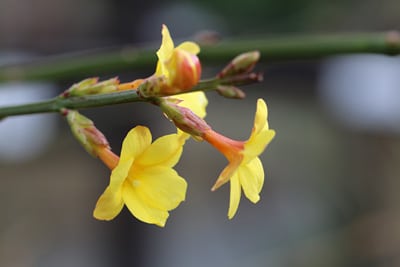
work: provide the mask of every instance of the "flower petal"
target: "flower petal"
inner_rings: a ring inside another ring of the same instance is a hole
[[[192,54],[196,55],[200,52],[200,48],[196,43],[187,41],[182,43],[178,46],[177,45],[176,49],[181,49],[186,51]]]
[[[268,130],[268,120],[267,122],[268,117],[268,113],[267,106],[264,100],[260,98],[260,99],[257,100],[257,106],[254,121],[254,125],[252,133],[252,135],[257,133],[266,127],[267,127]]]
[[[93,215],[96,219],[103,220],[111,220],[120,213],[120,212],[123,207],[124,203],[122,197],[122,190],[114,191],[109,188],[111,187],[107,187],[103,194],[101,195],[96,204],[96,206],[94,210]]]
[[[234,160],[230,161],[226,167],[223,170],[219,176],[217,180],[213,186],[211,190],[214,191],[230,180],[233,175],[234,175],[242,161],[242,158],[237,158]]]
[[[264,129],[256,135],[252,136],[251,136],[249,140],[245,142],[244,147],[244,153],[245,157],[243,162],[247,163],[248,161],[253,159],[254,157],[258,157],[265,149],[267,145],[271,142],[275,135],[275,131],[274,130]]]
[[[147,202],[139,197],[138,190],[140,189],[134,188],[130,183],[126,182],[123,187],[123,199],[126,205],[132,214],[138,219],[146,223],[155,224],[159,226],[164,227],[169,214],[166,210],[160,210],[156,208],[149,206]]]
[[[145,149],[151,145],[152,137],[150,131],[147,127],[141,126],[137,126],[130,130],[124,140],[122,146],[121,153],[120,162],[123,162],[129,159],[135,159],[141,154],[142,154]]]
[[[165,64],[172,56],[174,49],[174,44],[169,32],[169,31],[166,25],[162,25],[162,42],[160,47],[156,54],[157,54],[159,60],[157,66],[155,75],[156,74],[157,76],[164,75],[168,78],[169,76],[169,72],[165,65]]]
[[[135,182],[137,185],[137,191],[140,198],[146,202],[150,206],[162,210],[171,210],[176,208],[185,198],[187,188],[187,184],[185,180],[177,174],[177,172],[171,168],[160,167],[158,166],[151,168],[147,168],[140,172],[140,175]]]
[[[234,175],[233,175],[230,181],[230,201],[228,213],[228,218],[231,219],[232,219],[234,215],[235,215],[238,208],[241,196],[241,189],[238,175],[236,174]]]
[[[247,165],[239,167],[238,172],[239,179],[245,195],[248,199],[254,203],[258,202],[260,198],[259,194],[262,188],[264,180],[264,172],[262,164],[258,157],[257,157],[250,161]]]
[[[184,143],[185,139],[181,138],[181,136],[177,134],[170,134],[159,138],[148,147],[137,159],[137,164],[144,166],[162,165],[166,167],[173,167],[179,160],[182,153]]]
[[[118,165],[113,169],[110,178],[110,182],[109,186],[110,188],[114,193],[120,190],[124,182],[127,178],[133,162],[135,160],[132,158],[123,162],[119,161]]]

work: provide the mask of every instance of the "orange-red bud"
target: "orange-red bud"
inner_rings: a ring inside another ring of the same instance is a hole
[[[189,90],[199,82],[201,74],[201,66],[199,58],[195,55],[183,50],[175,49],[172,57],[166,65],[169,71],[169,76],[161,75],[153,75],[144,80],[138,88],[139,94],[144,97],[161,96],[166,96],[187,91]]]
[[[176,49],[170,63],[172,65],[170,69],[171,71],[169,79],[169,84],[171,88],[171,93],[182,92],[189,90],[199,82],[201,74],[201,66],[199,58],[195,55],[188,52],[180,49]]]

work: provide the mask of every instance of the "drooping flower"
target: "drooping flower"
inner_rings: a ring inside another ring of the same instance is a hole
[[[264,171],[259,156],[270,142],[275,135],[275,131],[270,129],[267,120],[267,107],[263,99],[258,99],[253,129],[249,138],[247,141],[239,141],[228,138],[214,131],[210,128],[203,133],[202,138],[211,144],[225,156],[229,162],[228,166],[222,172],[211,190],[215,190],[230,180],[230,202],[228,216],[231,219],[235,214],[239,205],[242,188],[245,195],[250,201],[254,203],[258,202],[260,198],[259,194],[262,188],[264,180]]]
[[[130,211],[137,219],[150,224],[155,224],[162,227],[164,226],[169,215],[169,211],[175,209],[185,198],[187,183],[173,168],[178,161],[181,155],[184,142],[177,134],[172,134],[161,137],[151,143],[152,139],[150,131],[145,126],[137,126],[128,133],[122,144],[121,156],[115,167],[112,171],[109,185],[99,199],[97,203],[93,214],[95,218],[102,220],[110,220],[117,216],[125,204]],[[112,162],[106,165],[113,166]]]

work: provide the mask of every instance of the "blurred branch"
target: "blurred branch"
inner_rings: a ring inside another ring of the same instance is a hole
[[[200,57],[203,64],[224,62],[231,59],[238,54],[250,50],[260,50],[263,60],[269,62],[289,60],[314,59],[335,55],[357,53],[372,53],[392,55],[400,54],[400,33],[396,31],[389,32],[358,34],[303,36],[293,36],[253,39],[228,40],[212,45],[203,45]],[[111,51],[84,53],[39,59],[32,62],[0,67],[0,81],[23,80],[59,80],[92,76],[118,71],[148,67],[152,68],[156,62],[155,49],[144,48],[124,47]]]

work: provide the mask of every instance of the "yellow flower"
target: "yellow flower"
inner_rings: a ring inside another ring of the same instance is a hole
[[[254,203],[258,202],[260,198],[259,194],[262,188],[264,180],[264,172],[262,164],[258,156],[263,152],[275,135],[275,131],[269,128],[267,118],[267,107],[263,99],[258,99],[257,104],[257,108],[254,121],[254,125],[250,136],[247,141],[238,141],[230,139],[212,130],[211,128],[203,133],[202,137],[217,149],[228,159],[229,163],[227,167],[223,170],[212,189],[215,190],[230,180],[230,202],[228,216],[231,219],[235,214],[239,205],[241,194],[241,189],[243,189],[245,196]]]
[[[184,142],[177,134],[171,134],[159,138],[151,144],[152,139],[150,131],[145,126],[137,126],[129,132],[123,142],[120,158],[117,165],[112,171],[109,185],[99,199],[97,203],[93,214],[95,218],[102,220],[110,220],[117,216],[125,204],[130,211],[137,219],[150,224],[155,224],[162,227],[164,226],[169,215],[169,211],[175,209],[185,198],[187,183],[173,168],[178,161],[181,155]]]
[[[127,83],[123,83],[118,86],[118,90],[133,90],[139,89],[139,93],[144,96],[164,96],[186,91],[190,89],[199,82],[201,74],[201,66],[200,61],[197,55],[200,51],[199,47],[196,43],[187,41],[175,47],[167,26],[162,25],[162,42],[157,54],[158,60],[156,70],[154,74],[148,78],[135,80]],[[140,88],[138,87],[145,83],[146,86]]]
[[[198,83],[201,75],[201,65],[197,55],[200,51],[199,46],[193,42],[185,42],[176,47],[175,48],[167,26],[163,25],[162,28],[162,44],[157,52],[158,60],[155,76],[165,76],[168,85],[163,89],[164,93],[174,93],[186,91]]]

